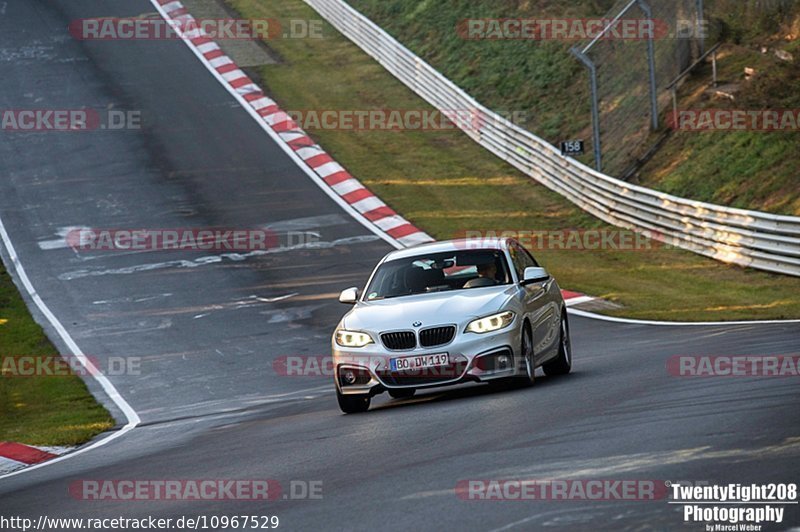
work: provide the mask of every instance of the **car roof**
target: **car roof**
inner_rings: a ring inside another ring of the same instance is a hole
[[[412,257],[424,254],[428,254],[443,253],[453,251],[488,250],[504,250],[508,248],[510,238],[486,237],[487,238],[480,237],[476,238],[468,238],[423,244],[395,251],[385,256],[383,262]]]

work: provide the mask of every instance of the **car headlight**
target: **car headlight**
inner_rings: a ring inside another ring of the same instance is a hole
[[[474,320],[467,325],[466,332],[471,332],[481,334],[499,330],[509,326],[513,322],[515,315],[513,311],[508,311]]]
[[[370,335],[362,332],[343,330],[337,330],[335,336],[335,340],[338,345],[343,347],[360,348],[372,343],[374,343]]]

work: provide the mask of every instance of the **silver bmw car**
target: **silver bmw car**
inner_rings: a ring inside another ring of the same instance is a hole
[[[572,361],[566,306],[557,283],[518,242],[512,239],[469,239],[434,243],[391,252],[382,259],[371,275],[363,292],[351,287],[340,294],[340,302],[355,305],[339,322],[332,339],[333,364],[338,402],[345,414],[367,411],[373,396],[386,391],[394,398],[410,398],[418,389],[459,384],[464,382],[533,383],[536,369],[541,366],[547,376],[570,373]]]

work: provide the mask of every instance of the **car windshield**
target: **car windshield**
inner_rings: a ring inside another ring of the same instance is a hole
[[[512,281],[503,252],[495,250],[466,250],[460,251],[422,255],[385,262],[377,270],[365,294],[365,300],[370,301],[426,293],[476,288],[489,286],[510,284]]]

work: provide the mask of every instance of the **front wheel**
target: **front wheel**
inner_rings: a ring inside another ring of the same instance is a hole
[[[551,376],[565,375],[570,373],[571,369],[572,356],[568,322],[565,314],[561,319],[559,346],[559,352],[557,357],[553,360],[544,364],[543,369],[546,375]]]
[[[340,409],[347,414],[366,412],[369,408],[371,400],[370,395],[343,395],[337,388],[337,398]]]
[[[524,372],[525,373],[518,378],[518,382],[525,386],[533,385],[535,381],[535,367],[533,342],[531,328],[526,322],[523,326],[521,349],[521,355]]]

